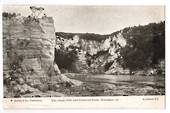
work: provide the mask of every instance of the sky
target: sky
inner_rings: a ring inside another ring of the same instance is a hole
[[[126,27],[132,26],[145,25],[152,22],[158,22],[163,21],[165,20],[164,13],[164,6],[76,6],[48,5],[36,5],[37,7],[39,6],[44,7],[45,11],[42,13],[46,13],[47,16],[51,16],[54,20],[54,24],[56,32],[63,32],[84,33],[92,33],[105,34],[109,34],[122,29]],[[6,5],[3,7],[3,11],[21,13],[21,15],[26,16],[30,15],[31,13],[30,8],[29,10],[30,5]]]

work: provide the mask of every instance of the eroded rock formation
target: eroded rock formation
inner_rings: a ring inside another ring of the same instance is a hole
[[[120,72],[118,73],[123,72],[124,74],[124,69],[118,64],[117,59],[122,56],[120,56],[120,48],[125,47],[126,45],[126,41],[121,32],[121,31],[116,34],[112,35],[96,35],[96,39],[94,38],[93,40],[92,36],[95,34],[78,34],[56,33],[57,42],[57,46],[56,48],[58,51],[62,49],[68,52],[70,52],[77,51],[74,53],[76,53],[74,57],[77,57],[72,63],[71,67],[77,70],[82,73],[89,73],[87,72],[94,73],[105,73],[110,74]],[[55,54],[59,54],[58,52]],[[55,62],[58,63],[58,61]],[[120,66],[119,67],[119,68],[116,67]],[[102,36],[101,38],[99,37]],[[58,59],[60,58],[55,58]],[[89,35],[89,39],[88,37]]]
[[[60,74],[60,70],[58,68],[57,64],[54,64],[54,57],[55,39],[56,41],[55,35],[54,22],[52,18],[50,17],[39,18],[37,19],[30,17],[23,17],[17,18],[19,17],[15,16],[10,18],[7,17],[3,17],[3,61],[4,81],[6,86],[7,84],[8,88],[9,92],[13,93],[18,91],[22,89],[17,85],[23,86],[23,87],[28,85],[33,88],[37,88],[41,90],[46,90],[46,88],[49,89],[43,84],[47,84],[51,77],[55,78],[54,77],[58,74]],[[59,78],[58,81],[59,83]]]
[[[151,24],[149,25],[130,28],[126,28],[117,32],[107,35],[75,33],[55,33],[54,22],[51,17],[34,18],[32,17],[23,17],[14,15],[9,17],[3,15],[3,61],[4,97],[44,97],[74,95],[86,95],[95,96],[101,93],[101,91],[104,96],[107,90],[111,90],[107,93],[115,93],[114,87],[118,87],[107,83],[96,84],[96,80],[95,75],[93,79],[93,74],[101,74],[103,73],[97,82],[99,82],[104,74],[116,74],[114,75],[125,74],[129,74],[131,68],[134,68],[133,72],[136,71],[136,75],[144,75],[149,69],[149,75],[151,71],[155,70],[156,74],[164,74],[165,65],[164,58],[164,27],[164,23],[156,24]],[[119,94],[119,87],[116,95],[124,95],[125,91]],[[91,80],[95,80],[93,84],[85,83]],[[64,72],[68,74],[61,74],[60,70]],[[152,34],[154,30],[155,34]],[[92,74],[86,74],[88,73],[94,73]],[[111,94],[106,94],[107,95],[113,95]],[[110,75],[105,76],[110,77]],[[120,90],[122,90],[121,86]]]
[[[62,53],[56,51],[56,58],[55,62],[59,65],[60,70],[64,68],[70,71],[70,67],[73,68],[71,71],[76,72],[79,70],[84,70],[79,72],[83,73],[86,72],[96,73],[117,74],[115,75],[122,74],[132,74],[136,73],[138,75],[152,75],[158,73],[164,73],[165,71],[162,67],[160,70],[160,62],[164,62],[165,56],[165,22],[161,22],[159,23],[151,23],[147,25],[140,26],[128,27],[113,33],[105,35],[101,35],[92,33],[72,33],[56,32],[57,45],[56,50],[58,51],[62,51]],[[69,56],[69,58],[62,57],[64,62],[66,59],[70,61],[68,67],[63,66],[63,62],[57,62],[62,58],[58,56]],[[141,74],[138,73],[138,71],[144,71]]]

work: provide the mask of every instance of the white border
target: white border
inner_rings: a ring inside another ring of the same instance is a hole
[[[165,3],[165,1],[163,0],[2,0],[4,4],[27,4],[31,3],[36,4],[57,4],[72,5],[164,5]]]
[[[170,34],[168,34],[168,30],[170,30],[170,25],[168,20],[170,20],[170,15],[169,10],[170,12],[170,5],[169,7],[170,2],[167,0],[113,0],[91,0],[10,0],[4,0],[0,2],[6,4],[28,4],[32,3],[35,4],[53,4],[55,1],[55,4],[59,4],[74,5],[164,5],[166,4],[166,43],[166,100],[170,100],[169,96],[170,91],[168,87],[168,86],[170,86],[169,78],[170,80],[169,74],[170,76],[170,70],[167,68],[170,68],[169,63],[168,63],[170,60],[170,51],[167,50],[170,48],[170,39],[169,40]],[[156,113],[160,113],[158,112],[164,113],[169,111],[169,101],[167,101],[167,107],[166,109],[168,110],[139,110],[141,111],[137,110],[115,110],[114,112],[118,112],[122,113],[125,112],[129,112],[134,113],[139,112],[144,113],[142,112],[149,113],[151,112]],[[85,112],[83,113],[92,112],[96,112],[100,113],[107,112],[113,112],[112,110],[103,110],[105,111],[99,110],[89,110],[87,109],[82,111],[78,110],[59,110],[56,112],[60,112],[62,113],[69,112],[76,113]],[[0,38],[0,45],[1,49],[0,54],[0,72],[1,76],[0,81],[0,92],[1,90],[0,97],[0,106],[2,106],[2,90],[3,92],[2,83],[2,38]],[[38,111],[29,110],[29,111],[24,110],[14,111],[5,111],[1,108],[0,107],[0,112],[12,112],[10,113],[17,112],[25,112],[23,113],[31,112],[35,113],[40,112],[45,112],[43,113],[51,112],[55,112],[57,111],[38,110]],[[0,32],[2,32],[2,27],[1,22],[0,20]],[[0,13],[1,13],[2,5],[1,3],[0,9]],[[0,37],[2,37],[2,34],[0,34]],[[1,14],[0,17],[1,21],[2,19],[1,18]]]
[[[66,108],[64,109],[73,108],[93,108],[102,109],[119,108],[123,109],[132,108],[139,109],[143,108],[148,109],[164,109],[165,107],[165,96],[99,96],[97,97],[59,97],[41,98],[7,98],[3,99],[4,103],[3,104],[4,108],[8,109],[25,108],[29,109],[30,108],[39,108],[43,109],[48,108]]]

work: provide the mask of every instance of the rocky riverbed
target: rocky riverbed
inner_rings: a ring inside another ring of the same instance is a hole
[[[165,93],[165,85],[164,80],[165,82],[165,77],[161,76],[139,76],[135,75],[131,76],[127,75],[93,75],[95,76],[87,75],[66,75],[69,77],[84,81],[82,82],[84,83],[80,86],[70,89],[69,88],[70,94],[68,95],[79,96],[121,96],[140,95],[164,95]]]
[[[50,89],[48,87],[48,91],[43,92],[39,90],[35,90],[32,92],[30,92],[20,95],[22,97],[54,97],[73,96],[133,96],[152,95],[165,95],[165,85],[164,80],[165,82],[165,77],[163,76],[142,76],[132,75],[134,76],[124,75],[87,75],[71,73],[66,73],[68,74],[63,74],[68,77],[70,82],[61,83],[57,86],[59,87],[54,87]],[[73,84],[70,83],[72,82]]]

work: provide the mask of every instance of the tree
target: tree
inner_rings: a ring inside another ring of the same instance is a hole
[[[123,34],[127,41],[127,45],[123,48],[121,49],[120,53],[122,57],[123,62],[121,63],[124,68],[128,68],[130,69],[130,73],[131,75],[133,71],[138,70],[143,70],[149,67],[153,67],[156,65],[157,65],[159,59],[165,59],[165,26],[164,28],[165,24],[166,23],[162,22],[157,24],[155,23],[154,23],[144,26],[140,26],[131,28],[127,28],[125,29]]]
[[[30,9],[32,12],[31,16],[34,18],[38,18],[38,17],[42,12],[44,9],[45,8],[40,7],[30,6]]]

